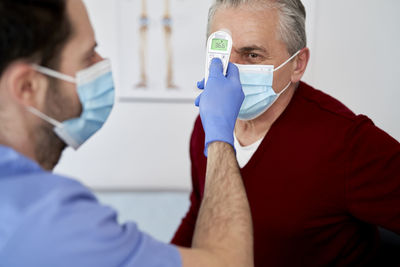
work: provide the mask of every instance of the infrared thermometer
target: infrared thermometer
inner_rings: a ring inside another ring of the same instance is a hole
[[[231,35],[229,30],[220,30],[211,34],[207,42],[206,66],[205,73],[205,83],[206,85],[209,75],[209,69],[211,62],[213,58],[220,58],[222,62],[223,66],[223,74],[226,76],[228,66],[232,48],[232,44],[233,44]]]

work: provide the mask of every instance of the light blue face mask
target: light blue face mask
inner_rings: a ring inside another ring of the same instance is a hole
[[[278,98],[291,84],[291,82],[278,94],[272,89],[273,81],[273,73],[283,67],[300,53],[300,50],[277,68],[275,69],[273,65],[244,65],[236,64],[239,70],[242,87],[245,97],[244,101],[239,112],[238,119],[243,120],[251,120],[256,118],[262,114],[275,103]]]
[[[115,94],[114,85],[111,69],[111,64],[109,60],[104,60],[86,69],[77,72],[76,78],[55,71],[41,66],[33,65],[33,68],[39,72],[52,77],[76,84],[79,98],[82,105],[82,112],[80,117],[61,122],[49,117],[38,110],[28,106],[29,111],[46,121],[54,126],[54,132],[70,147],[77,149],[92,136],[102,127],[109,116],[113,107]]]

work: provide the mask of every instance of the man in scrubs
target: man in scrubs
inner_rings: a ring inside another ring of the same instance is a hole
[[[93,194],[86,188],[76,181],[51,173],[66,145],[76,149],[101,128],[110,113],[114,100],[114,89],[110,64],[95,52],[96,42],[86,10],[81,0],[0,0],[0,266],[69,266],[140,266],[238,266],[253,267],[252,236],[252,225],[249,207],[233,148],[233,129],[244,95],[241,87],[237,68],[230,64],[227,77],[223,76],[221,61],[214,60],[210,69],[210,76],[206,88],[197,100],[206,135],[204,152],[208,155],[208,172],[203,203],[199,215],[191,249],[181,248],[159,242],[139,230],[135,223],[117,224],[115,211],[99,204]]]

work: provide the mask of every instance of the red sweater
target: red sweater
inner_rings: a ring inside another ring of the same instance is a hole
[[[369,261],[379,243],[378,225],[400,234],[400,144],[376,126],[364,115],[356,116],[339,101],[301,82],[288,107],[273,125],[256,152],[248,163],[241,171],[252,211],[254,231],[255,266],[353,266],[362,265]],[[171,243],[178,245],[190,247],[198,212],[203,194],[207,159],[203,156],[204,144],[204,132],[199,117],[195,123],[190,145],[193,191],[191,195],[191,206]]]

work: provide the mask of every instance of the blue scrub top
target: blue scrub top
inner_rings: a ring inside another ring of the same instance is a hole
[[[89,267],[136,266],[140,267],[151,266],[176,267],[182,265],[179,252],[176,247],[156,241],[148,235],[140,231],[135,223],[117,224],[117,213],[111,208],[100,205],[93,194],[79,182],[44,171],[36,163],[7,147],[0,146],[0,267],[25,267],[29,266],[52,267]]]

